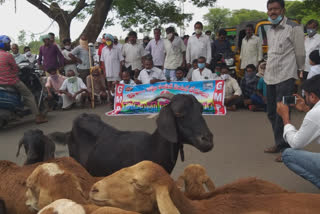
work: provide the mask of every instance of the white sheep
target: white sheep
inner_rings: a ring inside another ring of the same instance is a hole
[[[46,206],[39,211],[38,214],[137,214],[139,213],[128,211],[126,211],[118,208],[108,207],[100,207],[93,205],[82,205],[74,202],[74,201],[67,199],[59,199]]]
[[[319,213],[320,207],[320,195],[316,194],[292,193],[256,194],[221,194],[202,200],[190,200],[177,188],[173,180],[162,167],[149,161],[144,161],[132,166],[121,170],[105,178],[93,185],[90,195],[92,201],[102,206],[104,205],[113,206],[142,213],[179,214],[220,214],[224,213],[231,214],[263,213],[278,214],[288,213],[292,214],[311,213]]]

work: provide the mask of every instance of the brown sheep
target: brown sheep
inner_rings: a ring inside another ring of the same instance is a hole
[[[206,187],[209,192],[213,192],[215,190],[215,186],[213,182],[207,174],[205,168],[198,164],[190,164],[184,169],[184,173],[180,176],[176,182],[177,186],[182,190],[184,188],[186,196],[191,199],[195,199],[199,197],[202,197],[207,192],[203,185],[206,185]]]
[[[143,161],[131,167],[125,168],[105,178],[93,185],[90,195],[91,200],[96,204],[102,206],[113,206],[132,211],[144,213],[195,214],[220,214],[224,213],[231,214],[260,213],[280,214],[287,213],[294,214],[319,213],[320,207],[320,195],[316,194],[290,193],[258,194],[221,194],[207,199],[199,200],[190,200],[177,188],[173,180],[162,167],[149,161]]]
[[[27,188],[26,184],[27,179],[39,165],[43,163],[38,163],[21,167],[12,162],[6,161],[0,161],[0,197],[4,200],[6,204],[7,212],[11,214],[28,214],[35,213],[35,211],[29,210],[26,204],[27,199]],[[90,175],[81,165],[71,158],[67,157],[62,157],[64,158],[54,159],[47,162],[55,163],[65,171],[68,172],[72,172],[77,181],[78,185],[80,185],[83,194],[83,198],[88,199],[88,194],[91,187],[100,178],[95,178]],[[48,191],[50,191],[56,188],[60,188],[61,189],[60,185],[52,184],[49,183],[50,178],[46,183],[46,178],[42,178],[37,180],[43,185],[36,188],[47,187]],[[68,190],[69,181],[61,180],[64,182],[58,183],[67,188]],[[61,177],[68,177],[65,175],[61,175]]]
[[[59,199],[48,205],[39,211],[38,214],[137,214],[139,213],[128,211],[126,211],[118,208],[108,207],[99,207],[95,205],[82,205],[68,199]]]
[[[270,182],[255,178],[247,178],[238,180],[234,182],[215,189],[214,183],[207,174],[205,168],[198,164],[189,164],[185,169],[183,175],[179,176],[179,177],[176,183],[181,190],[184,184],[185,194],[189,199],[196,200],[206,199],[219,194],[236,194],[234,193],[243,194],[251,193],[256,194],[263,194],[282,193],[289,192],[284,189]],[[203,185],[204,183],[209,191],[208,193]]]

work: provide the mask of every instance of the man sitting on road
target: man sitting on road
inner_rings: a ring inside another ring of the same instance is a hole
[[[47,88],[49,105],[51,109],[60,108],[62,105],[62,100],[61,93],[59,93],[59,90],[63,83],[66,78],[63,76],[57,73],[57,70],[54,68],[48,68],[49,78],[48,76],[47,81],[45,87]]]
[[[225,82],[225,98],[224,102],[227,107],[227,109],[231,111],[235,111],[236,110],[238,105],[241,104],[242,100],[241,98],[242,92],[240,87],[238,83],[235,79],[231,77],[229,73],[229,69],[226,65],[222,65],[221,68],[221,77]]]
[[[215,77],[211,70],[207,69],[206,66],[206,58],[202,56],[198,58],[198,69],[197,69],[192,72],[192,76],[191,80],[194,81],[198,81],[213,80]]]
[[[20,82],[18,75],[19,69],[12,55],[6,51],[10,51],[11,47],[10,46],[10,42],[11,42],[10,38],[4,35],[1,35],[0,38],[0,85],[7,85],[11,86],[17,90],[23,98],[25,104],[29,107],[32,112],[32,113],[36,115],[36,119],[35,120],[38,124],[47,122],[47,120],[44,116],[40,114],[33,95],[31,92],[25,85],[21,80]]]
[[[63,83],[59,91],[61,94],[62,92],[63,104],[62,109],[67,110],[69,109],[75,104],[81,103],[82,106],[84,106],[87,96],[87,88],[81,78],[75,76],[75,72],[73,70],[69,70],[68,72],[67,70],[67,77],[68,77]]]
[[[296,94],[297,100],[296,109],[300,111],[308,112],[305,117],[299,131],[291,124],[289,117],[289,107],[281,102],[277,104],[277,112],[281,117],[285,126],[283,136],[285,140],[291,147],[283,151],[282,156],[283,161],[288,168],[320,188],[320,153],[314,153],[302,150],[302,149],[312,142],[316,142],[320,144],[320,75],[317,75],[307,80],[303,83],[302,88],[305,92],[305,100]]]
[[[137,80],[135,80],[135,83],[138,84],[153,84],[159,82],[165,81],[165,79],[166,79],[163,71],[158,68],[153,66],[153,62],[151,57],[146,57],[146,59],[144,61],[144,68],[140,73]]]
[[[176,80],[174,81],[178,81],[187,82],[188,80],[185,76],[184,70],[183,67],[178,67],[176,71]]]
[[[92,75],[87,76],[86,81],[87,89],[89,94],[89,98],[91,101],[92,97],[92,82],[93,84],[95,100],[97,100],[98,103],[102,103],[107,101],[108,96],[106,92],[106,88],[105,79],[101,72],[101,69],[98,67],[100,66],[96,66],[92,68]],[[91,79],[92,77],[92,81]]]

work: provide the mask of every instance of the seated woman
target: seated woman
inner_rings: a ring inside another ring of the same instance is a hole
[[[79,104],[80,102],[82,106],[84,106],[86,101],[87,95],[87,88],[81,78],[75,76],[75,72],[73,70],[69,70],[68,72],[67,70],[67,77],[68,77],[63,83],[59,91],[61,94],[62,92],[63,104],[62,109],[66,110],[71,108],[74,104]]]
[[[101,70],[98,66],[92,68],[92,80],[91,79],[91,75],[87,76],[86,81],[87,88],[89,99],[90,101],[92,97],[92,83],[93,81],[93,90],[95,98],[93,99],[98,102],[96,103],[101,103],[106,102],[108,97],[106,91],[106,85],[105,80],[102,74],[101,75]]]
[[[50,109],[62,108],[62,95],[59,91],[66,77],[63,76],[57,73],[57,70],[54,68],[48,68],[49,77],[47,79],[45,86],[47,90],[48,94],[48,101]]]

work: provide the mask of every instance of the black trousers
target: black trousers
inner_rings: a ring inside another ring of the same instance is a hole
[[[275,143],[278,148],[282,151],[285,149],[290,147],[288,143],[286,143],[283,137],[283,133],[284,125],[282,119],[277,113],[277,102],[282,102],[282,97],[285,96],[291,96],[294,92],[295,79],[292,78],[280,83],[273,85],[267,85],[267,112],[269,120],[271,123],[273,131]]]

